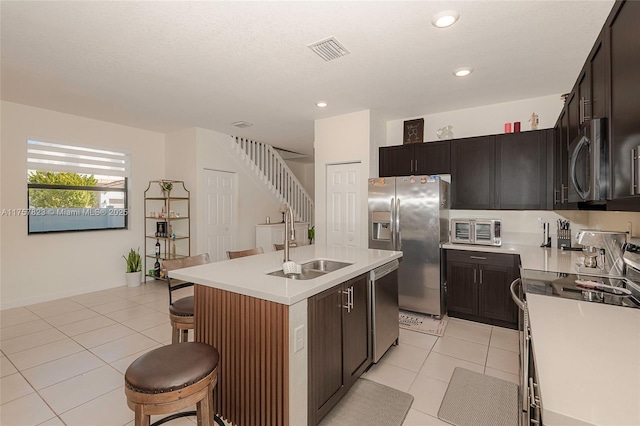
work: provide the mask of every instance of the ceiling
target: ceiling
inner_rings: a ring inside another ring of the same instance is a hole
[[[565,92],[569,91],[614,1],[477,1],[289,2],[210,2],[2,1],[1,6],[1,99],[164,133],[190,127],[200,127],[249,138],[305,154],[313,154],[314,120],[371,108],[386,120],[417,117],[428,114]],[[332,36],[352,53],[326,63],[306,46]],[[439,30],[431,24],[432,15],[446,9],[456,9],[461,17],[454,26]],[[475,71],[467,78],[455,78],[451,71],[467,65]],[[238,130],[231,122],[248,121],[254,126]],[[330,104],[322,110],[314,105],[320,99]]]

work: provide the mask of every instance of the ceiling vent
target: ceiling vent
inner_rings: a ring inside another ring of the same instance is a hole
[[[334,38],[330,36],[330,38],[308,45],[308,47],[325,61],[330,61],[342,57],[351,53],[340,43]]]
[[[231,124],[239,128],[247,128],[253,126],[253,124],[245,121],[238,121]]]

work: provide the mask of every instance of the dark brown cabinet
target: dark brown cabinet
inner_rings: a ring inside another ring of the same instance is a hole
[[[437,141],[431,142],[379,148],[379,176],[384,177],[418,175],[425,175],[446,174],[450,173],[450,141]]]
[[[546,198],[548,194],[547,181],[547,168],[548,164],[547,149],[551,149],[553,141],[553,130],[541,130],[497,135],[496,140],[495,182],[496,188],[496,207],[502,209],[525,209],[542,210],[547,208],[551,200]]]
[[[368,308],[369,290],[367,273],[309,298],[308,303],[309,345],[309,400],[309,425],[316,425],[332,409],[364,371],[372,362],[370,347]]]
[[[452,199],[452,209],[496,209],[494,186],[495,188],[495,136],[485,136],[452,140],[451,151]]]
[[[551,171],[553,176],[549,175],[549,181],[553,181],[553,187],[551,190],[552,202],[550,208],[554,210],[560,210],[577,209],[577,203],[568,203],[568,178],[569,174],[568,170],[569,160],[568,145],[569,141],[568,136],[569,116],[566,104],[560,114],[554,129],[552,158],[553,156],[553,168]]]
[[[638,160],[632,160],[632,150],[636,150],[637,157],[640,143],[640,27],[640,2],[634,1],[625,1],[616,4],[608,22],[610,58],[610,139],[612,194],[612,199],[622,199],[634,196],[634,200],[626,200],[631,210],[636,210],[640,203],[638,183]],[[636,201],[635,207],[628,201]]]
[[[551,203],[550,186],[547,181],[547,171],[549,160],[546,152],[551,149],[553,141],[553,132],[549,130],[540,130],[452,140],[451,152],[452,198],[452,209],[479,209],[483,210],[494,209],[546,209]]]
[[[447,284],[446,288],[447,310],[449,316],[511,328],[517,328],[517,307],[511,298],[509,286],[519,275],[518,269],[519,257],[515,255],[459,250],[447,250]]]

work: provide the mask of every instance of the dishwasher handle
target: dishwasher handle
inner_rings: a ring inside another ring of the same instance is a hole
[[[399,268],[399,264],[398,260],[393,260],[393,261],[379,267],[371,271],[371,280],[376,281],[396,270]]]

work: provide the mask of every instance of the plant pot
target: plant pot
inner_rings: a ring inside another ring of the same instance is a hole
[[[136,287],[140,286],[142,275],[142,271],[140,271],[136,272],[126,273],[125,275],[127,286],[128,287]]]

